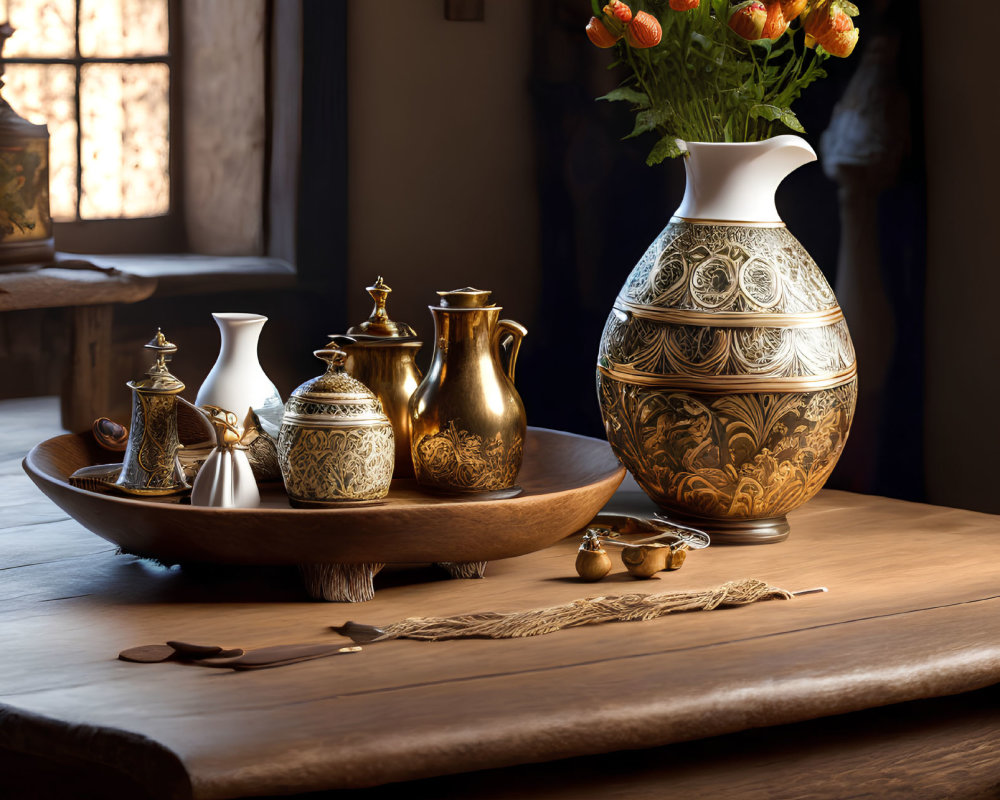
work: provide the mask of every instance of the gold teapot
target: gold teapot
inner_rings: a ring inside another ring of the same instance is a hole
[[[395,438],[395,462],[393,478],[413,478],[414,470],[410,452],[410,430],[409,399],[423,377],[415,362],[415,357],[423,344],[412,327],[389,318],[386,306],[391,289],[380,275],[374,284],[366,288],[375,303],[369,319],[348,329],[347,336],[331,336],[331,345],[343,349],[347,354],[346,371],[370,389],[381,401],[384,412],[392,424]]]
[[[527,330],[517,322],[500,318],[502,307],[487,303],[491,292],[470,288],[438,293],[441,305],[429,307],[435,322],[435,344],[430,368],[410,399],[411,452],[417,481],[424,488],[449,493],[486,493],[498,497],[513,496],[521,491],[515,482],[523,459],[526,417],[522,401],[514,385],[514,370],[521,341]]]

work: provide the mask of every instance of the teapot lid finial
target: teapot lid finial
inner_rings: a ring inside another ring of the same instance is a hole
[[[375,305],[368,319],[361,323],[348,329],[347,334],[374,337],[400,339],[415,339],[417,335],[414,329],[406,323],[397,322],[390,319],[386,308],[389,295],[392,291],[391,287],[386,284],[382,276],[378,276],[376,282],[371,286],[365,288],[374,301]]]

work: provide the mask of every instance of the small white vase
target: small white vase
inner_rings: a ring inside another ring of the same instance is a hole
[[[254,313],[212,313],[221,333],[221,348],[217,361],[199,389],[196,400],[198,406],[210,405],[231,411],[242,421],[251,407],[257,413],[266,432],[276,438],[284,410],[280,394],[259,363],[257,352],[258,339],[267,317]]]

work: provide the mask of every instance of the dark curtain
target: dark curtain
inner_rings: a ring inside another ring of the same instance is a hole
[[[677,160],[650,168],[643,163],[652,138],[622,140],[634,123],[624,104],[594,101],[623,77],[607,70],[611,55],[590,45],[583,30],[591,11],[586,0],[551,0],[535,4],[531,90],[536,121],[537,177],[541,216],[542,314],[532,333],[535,340],[534,357],[523,361],[521,390],[531,410],[532,424],[603,436],[596,392],[581,387],[593,387],[597,345],[611,304],[633,266],[667,221],[683,194],[683,165]],[[874,438],[852,438],[846,447],[877,465],[861,486],[852,473],[839,466],[828,486],[916,499],[923,498],[922,429],[922,321],[924,270],[924,181],[921,109],[919,14],[901,14],[903,2],[863,4],[862,41],[852,58],[827,60],[828,78],[810,87],[795,107],[812,145],[820,153],[820,138],[862,58],[865,47],[879,35],[896,36],[901,42],[896,80],[910,107],[910,147],[894,181],[878,198],[878,242],[883,279],[895,317],[895,344],[882,400],[858,412],[876,417]],[[835,286],[840,234],[838,187],[816,162],[794,172],[783,184],[776,198],[780,214]]]

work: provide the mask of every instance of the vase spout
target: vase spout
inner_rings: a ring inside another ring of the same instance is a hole
[[[781,223],[774,201],[775,191],[785,177],[799,167],[817,159],[816,152],[803,138],[793,135],[782,135],[758,142],[738,143],[714,143],[692,142],[686,143],[685,171],[687,180],[684,197],[674,216],[685,219],[703,221]]]

